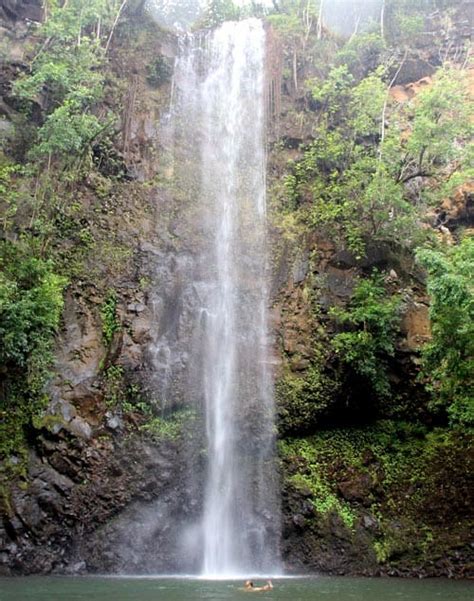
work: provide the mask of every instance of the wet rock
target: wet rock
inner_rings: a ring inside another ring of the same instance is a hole
[[[0,21],[9,22],[15,22],[21,20],[26,20],[40,22],[42,18],[42,4],[41,0],[3,0],[0,9]]]
[[[77,410],[72,404],[67,401],[61,399],[57,399],[51,403],[48,409],[48,414],[60,416],[62,423],[69,423],[77,414]]]
[[[306,519],[300,514],[296,514],[298,515],[294,515],[292,519],[293,523],[296,527],[300,529],[304,529],[306,525]]]
[[[132,303],[127,306],[127,310],[133,313],[134,313],[138,314],[143,312],[148,308],[143,303]]]
[[[65,426],[67,430],[76,436],[85,440],[89,440],[92,435],[92,430],[90,426],[86,421],[79,417],[75,417],[74,419]]]
[[[370,530],[374,530],[378,529],[378,523],[376,519],[372,516],[368,515],[364,515],[362,520],[363,526],[365,529]]]
[[[141,318],[134,319],[131,324],[131,337],[134,342],[140,345],[142,345],[147,342],[151,341],[151,328],[150,319],[139,317]]]
[[[124,425],[122,420],[120,416],[113,414],[109,414],[111,415],[106,416],[106,423],[108,428],[112,430],[115,430],[122,429]]]
[[[370,475],[365,473],[360,474],[355,474],[349,479],[338,482],[337,488],[342,497],[349,501],[357,501],[363,504],[370,504],[371,501],[370,496],[372,488],[372,481]]]
[[[474,225],[474,183],[468,182],[457,188],[453,195],[443,201],[441,208],[437,216],[437,224],[440,226],[448,226],[450,227],[462,225],[470,226]]]
[[[304,281],[308,273],[309,265],[309,258],[306,254],[303,258],[294,265],[292,275],[293,283],[298,284]]]
[[[85,561],[81,559],[81,561],[67,565],[62,571],[64,574],[73,576],[85,574],[87,571],[87,566]]]
[[[351,297],[355,282],[353,273],[344,269],[340,269],[333,267],[329,267],[325,275],[326,279],[326,284],[329,291],[334,295],[341,298],[346,298]]]

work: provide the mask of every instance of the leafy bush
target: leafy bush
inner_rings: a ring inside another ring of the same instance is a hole
[[[403,104],[391,117],[390,127],[385,124],[391,101],[384,68],[379,68],[357,83],[345,64],[333,68],[325,80],[311,83],[312,96],[319,114],[313,131],[315,140],[307,146],[301,159],[290,165],[291,171],[284,182],[290,206],[302,207],[308,226],[318,228],[324,227],[333,238],[360,258],[364,256],[367,240],[389,242],[410,248],[416,245],[424,235],[417,222],[428,205],[438,201],[445,192],[444,169],[455,160],[461,167],[455,178],[457,185],[468,178],[469,139],[472,131],[471,106],[463,72],[448,68],[440,70],[432,85],[421,91],[413,101]]]
[[[30,255],[28,249],[22,249],[4,241],[0,245],[0,457],[7,458],[14,453],[26,460],[24,451],[25,431],[31,424],[34,417],[42,412],[47,400],[44,389],[52,362],[52,347],[54,334],[59,324],[63,303],[63,289],[66,283],[65,279],[55,274],[52,263]],[[22,462],[18,460],[10,466],[12,472],[19,471]]]
[[[169,440],[175,440],[182,436],[187,426],[196,419],[196,413],[191,409],[184,409],[175,412],[166,417],[156,417],[152,418],[139,428],[140,430],[149,437],[156,441]]]
[[[112,341],[114,335],[120,328],[120,323],[117,317],[117,296],[114,290],[110,290],[100,309],[100,313],[102,321],[102,330],[104,339],[106,344],[109,345]]]
[[[44,351],[45,342],[50,340],[58,326],[63,304],[62,293],[65,283],[65,279],[55,274],[51,262],[23,254],[11,244],[4,242],[0,247],[0,364],[7,365],[26,366],[37,353]]]
[[[46,115],[45,123],[39,128],[39,144],[33,147],[31,159],[47,159],[49,164],[54,159],[66,162],[79,156],[88,148],[99,132],[106,128],[92,112],[93,107],[103,98],[105,89],[103,72],[98,68],[104,63],[105,50],[99,32],[109,32],[120,5],[119,1],[95,0],[87,2],[80,0],[71,0],[60,7],[55,4],[51,5],[48,18],[39,30],[38,35],[42,43],[32,62],[31,71],[18,79],[14,86],[14,93],[28,105],[40,101]]]
[[[323,372],[320,366],[313,365],[303,375],[286,374],[276,382],[275,391],[278,413],[278,424],[279,432],[283,435],[294,433],[302,433],[312,431],[331,403],[336,392],[336,385]]]
[[[351,301],[346,309],[332,308],[331,315],[348,330],[335,335],[332,341],[332,347],[344,364],[361,376],[368,380],[379,397],[387,397],[390,392],[390,385],[387,374],[387,358],[394,355],[395,348],[394,344],[400,320],[399,309],[401,299],[397,296],[387,297],[382,276],[375,273],[371,278],[360,280],[356,286]]]
[[[423,349],[424,370],[433,394],[432,408],[447,411],[451,422],[474,427],[474,237],[465,237],[459,245],[442,251],[430,250],[420,250],[417,255],[420,262],[428,271],[428,291],[431,300],[430,311],[433,338]]]
[[[158,56],[154,61],[147,65],[146,71],[147,71],[146,79],[149,84],[154,87],[158,87],[163,84],[170,80],[173,71],[172,66],[167,58],[163,56]]]

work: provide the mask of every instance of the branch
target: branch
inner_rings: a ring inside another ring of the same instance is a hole
[[[317,39],[320,40],[322,39],[322,31],[323,25],[322,20],[323,10],[324,0],[320,0],[320,4],[318,20],[317,35]]]
[[[382,6],[381,8],[380,23],[381,37],[383,41],[384,39],[384,27],[385,7],[385,0],[383,0]]]
[[[348,42],[349,43],[355,38],[358,32],[359,27],[361,19],[361,15],[359,12],[358,18],[357,18],[354,30]]]
[[[122,12],[126,5],[128,0],[123,0],[118,11],[115,19],[110,33],[105,47],[104,54],[105,55],[107,54],[113,35],[116,27],[121,16]]]
[[[400,180],[400,182],[404,184],[418,177],[433,177],[435,173],[431,173],[423,171],[417,171],[407,176]]]
[[[382,159],[383,148],[383,144],[385,139],[385,123],[386,113],[390,91],[393,86],[394,85],[407,58],[408,53],[408,49],[405,49],[404,56],[397,70],[388,87],[383,107],[381,121],[381,138],[379,148],[379,163]]]

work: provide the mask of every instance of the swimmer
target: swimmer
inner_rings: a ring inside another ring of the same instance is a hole
[[[269,591],[273,589],[273,586],[271,580],[268,580],[266,585],[265,585],[261,587],[255,587],[253,582],[249,580],[247,580],[244,585],[244,586],[243,590],[247,592],[262,592]]]

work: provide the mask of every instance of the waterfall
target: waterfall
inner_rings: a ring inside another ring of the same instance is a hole
[[[205,413],[207,460],[202,518],[200,528],[202,574],[209,577],[262,573],[276,570],[279,523],[274,460],[274,425],[272,383],[268,357],[269,353],[266,235],[264,130],[265,124],[264,77],[265,73],[265,31],[259,19],[250,19],[240,22],[227,22],[215,31],[185,36],[175,68],[171,122],[175,146],[179,148],[179,160],[175,157],[175,168],[187,171],[188,184],[194,186],[194,225],[201,236],[194,285],[200,303],[195,335],[190,354],[195,379],[199,381],[198,394]]]

